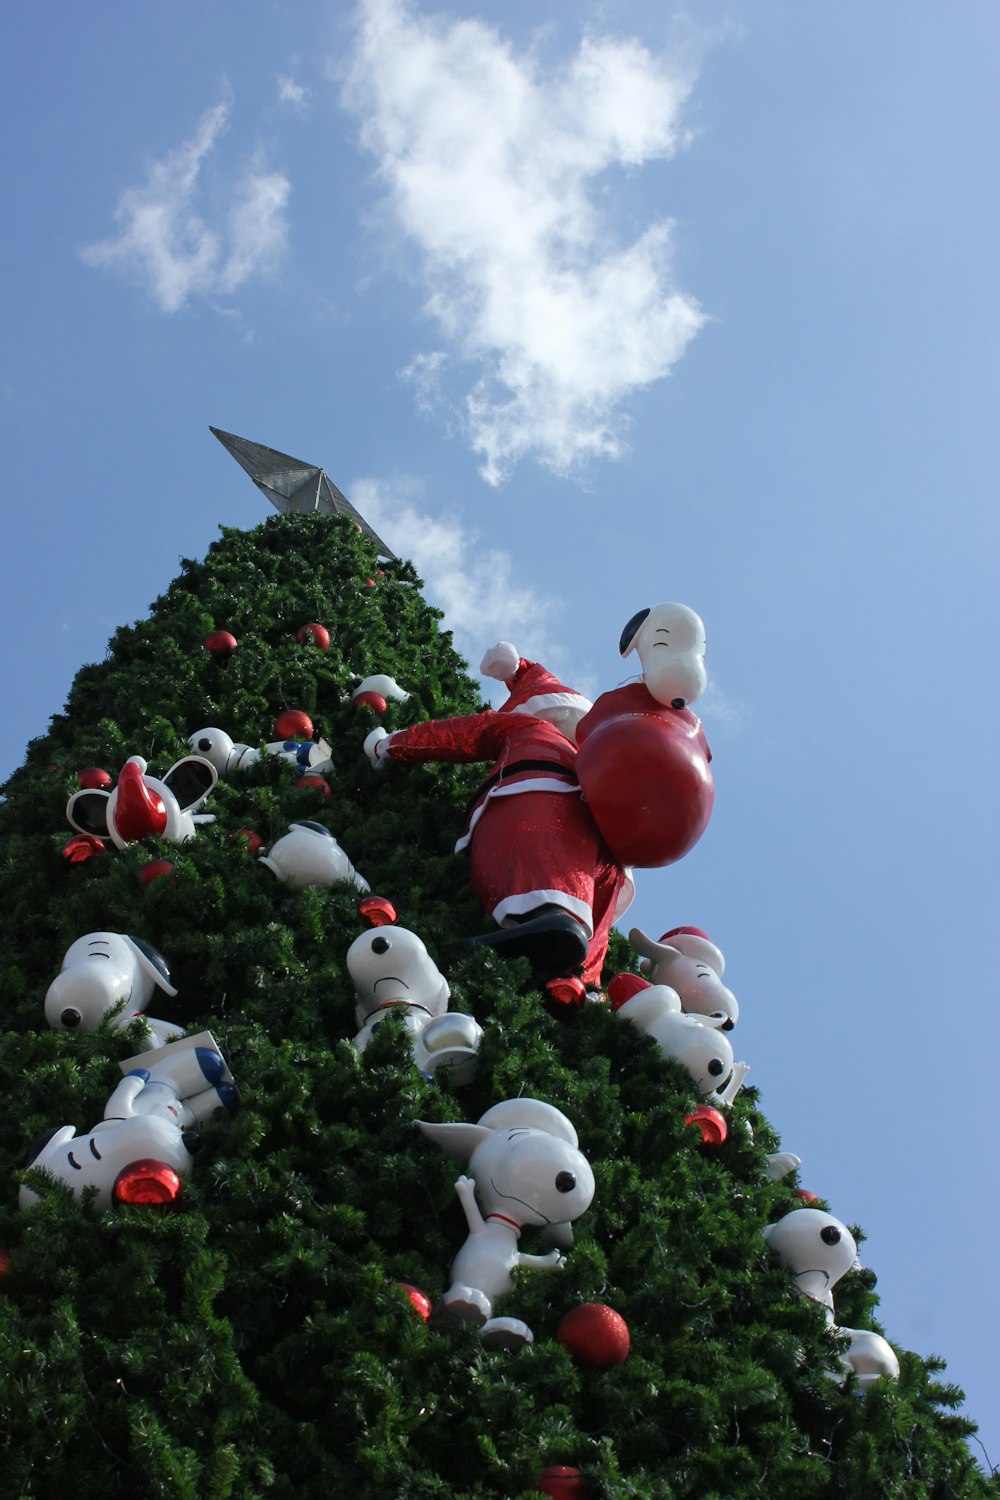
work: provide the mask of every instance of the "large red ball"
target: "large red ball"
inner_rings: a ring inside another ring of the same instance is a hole
[[[352,699],[352,703],[356,706],[364,706],[370,708],[380,716],[385,714],[388,706],[385,697],[373,691],[363,691],[355,695]]]
[[[87,767],[77,772],[77,780],[80,787],[84,789],[98,789],[102,790],[109,789],[112,785],[112,777],[107,771],[96,767]]]
[[[614,1309],[602,1304],[584,1303],[571,1310],[562,1319],[556,1332],[556,1340],[565,1346],[578,1364],[596,1368],[609,1368],[624,1363],[630,1351],[630,1334],[624,1319]]]
[[[388,899],[376,895],[372,895],[364,898],[358,905],[358,912],[373,927],[395,924],[397,920],[397,912],[394,906]]]
[[[716,1108],[700,1103],[685,1119],[685,1123],[696,1127],[700,1132],[703,1144],[708,1147],[717,1147],[726,1141],[728,1134],[728,1126],[725,1118]]]
[[[144,887],[150,885],[159,879],[172,875],[175,871],[175,866],[169,860],[161,859],[143,864],[137,871],[137,878]]]
[[[329,649],[331,641],[329,630],[321,624],[314,622],[309,622],[298,629],[296,633],[296,641],[300,644],[311,644],[324,651]]]
[[[423,1321],[428,1321],[432,1311],[432,1303],[430,1297],[415,1285],[404,1282],[396,1282],[397,1286],[402,1289],[414,1310]]]
[[[308,774],[299,778],[293,783],[294,787],[299,789],[308,788],[314,789],[322,799],[328,799],[331,795],[331,790],[327,782],[322,776],[315,774]]]
[[[237,639],[230,632],[223,630],[212,631],[205,639],[204,646],[216,660],[227,660],[237,650],[238,644]]]
[[[539,1475],[537,1490],[551,1497],[551,1500],[583,1500],[589,1493],[589,1489],[579,1470],[571,1466],[555,1465],[544,1468]]]
[[[296,740],[303,741],[312,739],[314,732],[314,727],[311,719],[304,711],[296,710],[286,710],[277,719],[275,723],[275,735],[277,740]]]
[[[714,784],[709,765],[709,751],[698,718],[688,709],[672,709],[659,704],[640,682],[602,695],[577,727],[578,752],[575,769],[588,807],[617,863],[644,868],[657,868],[677,861],[693,847],[707,827],[714,803]]]

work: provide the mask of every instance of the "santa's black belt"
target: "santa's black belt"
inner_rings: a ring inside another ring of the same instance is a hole
[[[575,784],[576,778],[573,770],[558,762],[542,759],[526,759],[507,764],[485,780],[470,801],[466,810],[467,815],[491,789],[502,781],[517,774],[529,771],[539,771],[556,775]]]

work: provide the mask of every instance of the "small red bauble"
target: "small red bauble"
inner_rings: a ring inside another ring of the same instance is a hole
[[[700,1131],[703,1145],[713,1147],[723,1144],[727,1138],[728,1129],[725,1117],[716,1109],[711,1106],[700,1104],[685,1119],[686,1124],[696,1126]]]
[[[571,1310],[562,1319],[556,1332],[556,1340],[565,1346],[578,1364],[596,1368],[609,1368],[624,1363],[630,1351],[630,1334],[624,1319],[614,1309],[602,1304],[584,1303]]]
[[[358,913],[367,920],[370,926],[377,927],[397,923],[397,911],[391,902],[385,898],[377,896],[368,896],[358,904]]]
[[[570,1466],[557,1465],[544,1468],[539,1475],[537,1490],[549,1496],[554,1500],[584,1500],[589,1493],[589,1488],[578,1469]]]
[[[182,1191],[181,1179],[175,1169],[168,1164],[154,1159],[142,1159],[132,1163],[120,1172],[114,1184],[113,1197],[118,1204],[146,1206],[169,1206],[178,1200]]]
[[[248,828],[240,828],[232,833],[230,837],[242,839],[245,845],[247,853],[255,856],[263,846],[263,840],[257,832]]]
[[[296,788],[313,788],[317,790],[323,799],[328,799],[331,795],[331,789],[323,777],[315,774],[303,775],[293,783]]]
[[[140,867],[137,873],[138,879],[143,886],[148,886],[161,878],[175,873],[175,866],[168,860],[163,859],[149,862]]]
[[[84,789],[109,789],[112,784],[112,777],[107,771],[96,767],[90,767],[80,770],[77,774],[77,780],[80,787]]]
[[[365,583],[367,587],[372,588],[376,587],[376,583],[374,579],[370,577],[365,579]]]
[[[237,639],[230,632],[223,630],[217,630],[212,632],[205,638],[204,647],[217,661],[224,661],[229,659],[237,649],[238,645]]]
[[[7,1251],[0,1249],[0,1281],[10,1273],[10,1258]]]
[[[296,640],[299,644],[312,645],[323,651],[329,649],[331,641],[329,630],[324,626],[316,622],[309,622],[299,628],[296,634]]]
[[[578,1008],[583,1005],[586,997],[586,988],[582,980],[575,976],[566,976],[552,979],[546,982],[544,987],[547,996],[555,1002],[567,1007]]]
[[[387,707],[387,700],[381,695],[373,691],[365,691],[356,695],[352,700],[354,706],[364,706],[369,708],[379,715],[385,714]]]
[[[305,712],[298,710],[286,710],[277,719],[275,723],[275,736],[277,740],[290,740],[305,741],[313,738],[314,728],[311,718]]]
[[[795,1193],[796,1197],[806,1204],[811,1204],[818,1201],[817,1195],[808,1190],[802,1189],[798,1189]]]
[[[106,847],[102,840],[96,836],[85,834],[79,834],[70,839],[64,847],[62,853],[64,858],[73,863],[82,863],[99,854],[106,852]]]
[[[431,1299],[422,1290],[411,1284],[403,1282],[396,1282],[397,1286],[402,1289],[413,1308],[423,1321],[427,1321],[430,1317],[432,1309]]]

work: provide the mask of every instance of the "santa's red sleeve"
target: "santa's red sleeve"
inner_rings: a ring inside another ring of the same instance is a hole
[[[489,709],[480,713],[439,720],[431,720],[394,732],[378,744],[378,755],[405,765],[418,764],[431,761],[466,763],[496,759],[503,751],[510,732],[510,719]]]

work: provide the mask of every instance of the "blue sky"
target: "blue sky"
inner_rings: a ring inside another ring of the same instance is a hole
[[[207,431],[210,423],[323,465],[398,552],[412,555],[471,663],[502,636],[593,695],[629,676],[615,649],[622,625],[642,605],[679,598],[706,619],[712,682],[700,709],[715,754],[717,812],[700,846],[677,867],[643,876],[630,918],[651,933],[694,923],[722,946],[743,1013],[734,1040],[806,1184],[864,1229],[891,1340],[945,1358],[999,1463],[996,1110],[987,1074],[995,1041],[997,642],[997,7],[986,3],[698,4],[686,12],[637,3],[263,4],[7,7],[0,20],[8,67],[4,91],[3,412],[10,521],[0,600],[6,654],[0,773],[10,772],[118,624],[140,618],[186,556],[202,556],[220,524],[253,526],[270,507]]]

